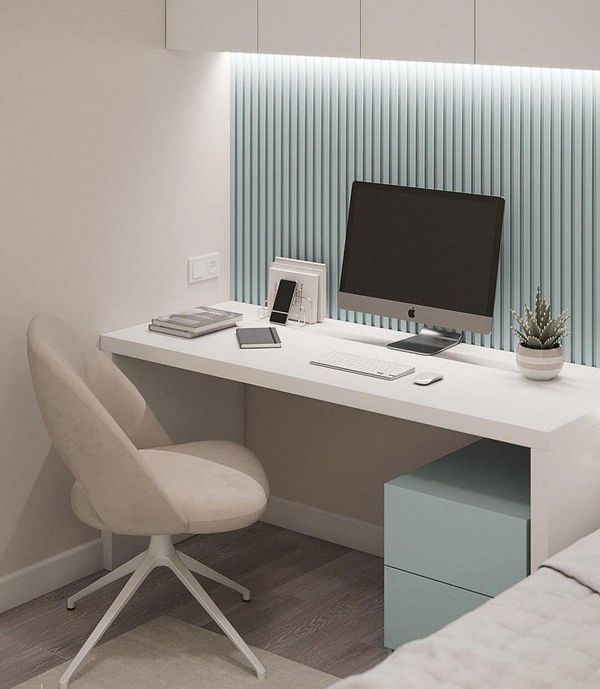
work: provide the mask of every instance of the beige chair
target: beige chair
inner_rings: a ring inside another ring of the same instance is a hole
[[[205,441],[174,445],[135,387],[109,359],[60,320],[47,314],[34,317],[28,329],[28,352],[31,374],[42,415],[52,442],[76,480],[72,492],[72,506],[76,515],[89,526],[118,534],[151,536],[148,550],[68,599],[67,608],[74,609],[77,600],[128,574],[133,574],[61,678],[59,686],[66,689],[73,674],[151,571],[158,566],[169,567],[253,666],[259,679],[264,676],[264,668],[193,575],[199,574],[240,592],[245,601],[250,601],[250,591],[175,549],[172,542],[172,535],[226,532],[246,527],[258,520],[266,507],[269,491],[268,481],[260,461],[249,450],[232,442]]]

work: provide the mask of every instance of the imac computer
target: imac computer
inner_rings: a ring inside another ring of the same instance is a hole
[[[353,182],[339,293],[339,304],[341,308],[426,324],[419,334],[388,345],[394,349],[425,355],[436,354],[460,342],[464,330],[487,334],[491,332],[505,200],[500,197],[361,182]]]

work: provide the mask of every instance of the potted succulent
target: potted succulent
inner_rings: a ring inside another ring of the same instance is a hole
[[[517,325],[510,328],[519,339],[516,355],[517,365],[522,374],[528,378],[536,380],[549,380],[557,376],[563,367],[564,359],[564,353],[561,343],[566,334],[565,324],[569,316],[565,311],[561,312],[559,316],[553,319],[550,305],[546,301],[538,286],[534,311],[525,304],[525,313],[522,317],[513,310],[510,311]]]

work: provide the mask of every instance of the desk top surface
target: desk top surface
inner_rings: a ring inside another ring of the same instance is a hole
[[[526,379],[515,369],[515,354],[471,345],[461,344],[435,357],[426,357],[387,349],[386,345],[407,335],[390,330],[327,319],[322,323],[299,328],[295,323],[277,327],[282,343],[282,349],[239,349],[233,328],[190,340],[149,332],[146,323],[101,335],[101,347],[103,351],[206,374],[475,435],[542,449],[564,444],[600,425],[600,371],[596,368],[566,363],[561,376],[552,381],[539,382]],[[443,380],[430,386],[413,385],[413,374],[391,382],[311,365],[309,361],[331,351],[340,351],[415,366],[416,373],[430,371],[443,373]],[[269,321],[259,320],[257,306],[235,302],[226,302],[216,306],[244,313],[243,327],[267,326]]]

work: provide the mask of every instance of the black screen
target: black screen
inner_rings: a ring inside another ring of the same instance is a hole
[[[407,187],[355,182],[352,190],[340,287],[342,292],[484,316],[492,316],[493,311],[504,205],[504,199],[498,197],[419,189]]]
[[[293,281],[282,279],[279,283],[274,301],[273,308],[274,311],[285,312],[289,312],[290,307],[297,283]]]

